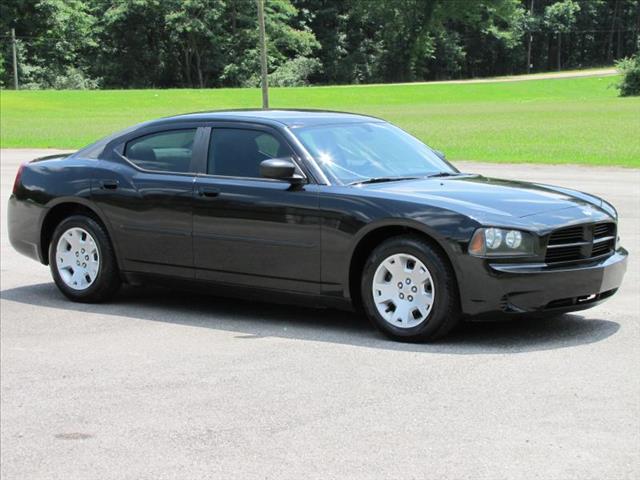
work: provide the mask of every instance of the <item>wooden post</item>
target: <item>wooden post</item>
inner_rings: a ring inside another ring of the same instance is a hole
[[[265,20],[264,17],[264,0],[256,0],[258,9],[259,36],[260,46],[261,79],[262,95],[262,109],[269,109],[268,84],[267,59],[266,46]]]
[[[531,57],[532,51],[533,31],[529,30],[528,38],[527,55],[527,63],[526,70],[529,74],[531,70]],[[533,18],[534,4],[534,0],[530,0],[530,18]],[[531,28],[531,25],[528,26]]]
[[[13,63],[14,87],[16,91],[19,89],[18,76],[17,55],[16,46],[15,29],[12,27],[11,32],[12,49]]]

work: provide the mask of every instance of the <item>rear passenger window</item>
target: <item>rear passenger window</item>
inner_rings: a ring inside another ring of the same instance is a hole
[[[260,163],[264,160],[272,158],[287,157],[292,155],[290,148],[273,135],[262,131],[245,129],[220,128],[214,129],[211,136],[207,169],[207,173],[215,175],[256,178],[260,177]]]
[[[195,136],[197,129],[185,129],[160,132],[137,138],[128,142],[125,147],[125,156],[133,163],[140,168],[148,170],[183,173],[191,172],[190,168]]]

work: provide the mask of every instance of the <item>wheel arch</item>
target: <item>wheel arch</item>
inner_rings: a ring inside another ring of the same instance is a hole
[[[49,245],[56,227],[64,219],[72,215],[85,215],[91,218],[100,224],[104,229],[116,253],[116,260],[118,257],[116,248],[107,222],[94,206],[83,199],[72,198],[74,199],[60,199],[50,206],[42,218],[40,232],[40,253],[43,264],[49,265]]]
[[[460,286],[459,277],[456,265],[452,259],[452,254],[441,239],[422,224],[411,222],[404,223],[392,222],[384,222],[370,227],[361,233],[354,244],[351,253],[347,279],[345,283],[346,295],[352,302],[356,309],[360,309],[362,302],[360,287],[360,279],[367,259],[373,249],[388,239],[397,236],[415,235],[428,243],[442,255],[453,273],[458,291],[458,299],[460,299]]]

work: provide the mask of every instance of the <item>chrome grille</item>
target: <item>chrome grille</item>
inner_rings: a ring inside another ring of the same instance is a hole
[[[556,263],[567,262],[598,257],[611,254],[615,247],[616,227],[615,223],[607,222],[604,223],[579,225],[565,228],[554,231],[548,238],[545,260],[546,263]]]
[[[593,235],[596,240],[603,237],[611,236],[615,236],[615,224],[611,223],[603,223],[601,224],[596,224],[593,229]]]
[[[550,263],[576,260],[582,258],[581,250],[581,246],[569,246],[567,247],[561,246],[556,249],[548,249],[545,259],[546,263]]]
[[[594,244],[591,257],[595,257],[609,253],[612,249],[612,246],[607,242],[603,242],[595,244]]]
[[[570,243],[579,242],[584,240],[584,228],[581,224],[580,226],[571,227],[555,231],[551,236],[549,240],[549,245],[560,245]]]

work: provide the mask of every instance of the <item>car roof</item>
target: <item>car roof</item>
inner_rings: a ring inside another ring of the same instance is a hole
[[[180,121],[231,121],[259,123],[271,125],[275,124],[284,125],[291,128],[322,125],[373,122],[382,122],[383,120],[369,116],[344,112],[316,110],[296,110],[292,109],[282,110],[278,109],[268,110],[246,109],[248,110],[229,110],[189,113],[163,118],[149,123],[155,125]]]

